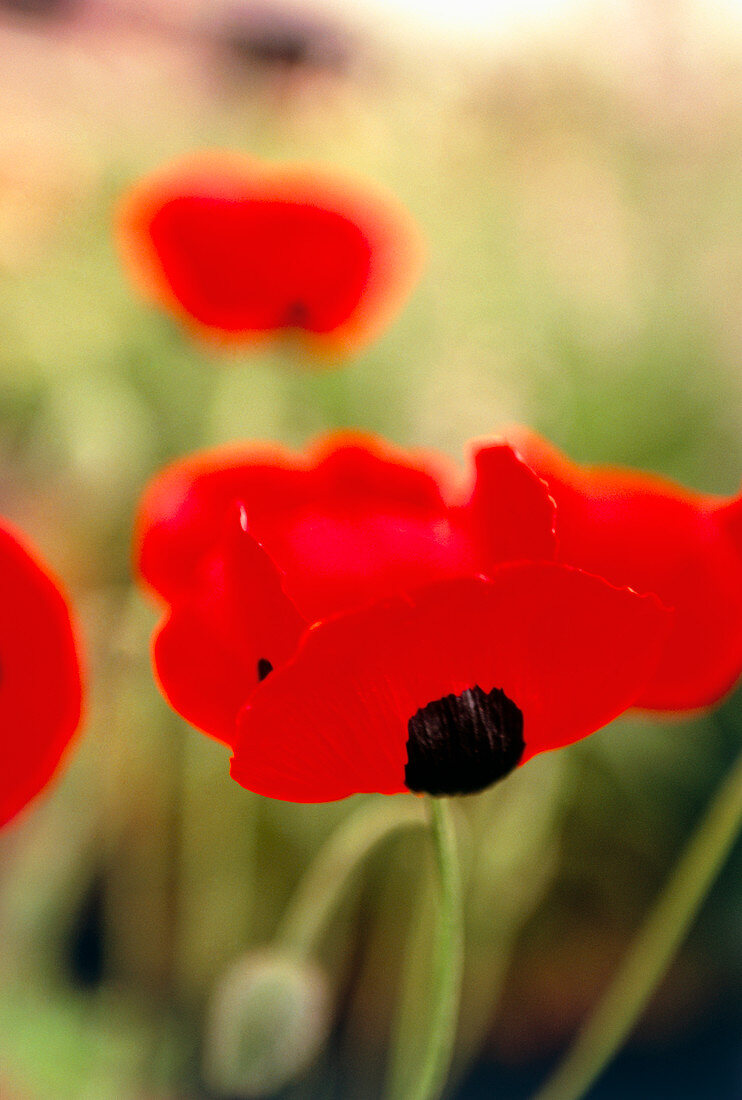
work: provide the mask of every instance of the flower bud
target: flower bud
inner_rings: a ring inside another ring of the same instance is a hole
[[[219,1094],[243,1099],[270,1096],[303,1073],[322,1047],[329,1030],[329,994],[324,974],[312,964],[283,955],[266,951],[249,953],[233,964],[216,988],[211,1004],[205,1039],[204,1075],[209,1086]]]

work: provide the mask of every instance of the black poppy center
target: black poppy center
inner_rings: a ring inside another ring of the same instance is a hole
[[[481,791],[514,769],[523,755],[525,744],[523,737],[523,716],[519,707],[498,688],[486,693],[477,685],[457,695],[450,694],[427,704],[416,712],[408,722],[407,759],[405,770],[405,783],[410,790],[435,795],[469,794]]]
[[[257,662],[257,677],[259,682],[262,682],[273,670],[273,665],[267,658],[260,658]]]

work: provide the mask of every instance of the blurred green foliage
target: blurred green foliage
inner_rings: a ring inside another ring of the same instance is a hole
[[[353,426],[383,433],[403,445],[441,448],[463,461],[467,439],[525,419],[579,459],[642,465],[708,491],[733,492],[742,469],[742,104],[733,91],[742,59],[703,52],[661,67],[650,51],[632,70],[601,70],[588,43],[476,61],[376,43],[374,58],[346,77],[266,75],[223,84],[201,57],[173,73],[155,51],[138,70],[132,43],[79,44],[38,37],[38,58],[53,57],[57,96],[28,82],[0,99],[0,126],[6,132],[0,166],[0,511],[25,529],[73,592],[84,631],[91,691],[85,733],[59,787],[0,840],[0,1083],[39,1100],[205,1096],[201,1065],[204,1020],[213,989],[235,960],[268,941],[305,866],[353,805],[295,806],[258,799],[230,783],[225,750],[185,727],[158,696],[147,654],[155,615],[130,585],[132,511],[147,477],[172,456],[232,438],[271,438],[297,445],[324,429]],[[460,1040],[460,1073],[485,1047],[506,1061],[527,1062],[557,1051],[598,993],[739,743],[740,708],[734,696],[716,714],[666,725],[632,717],[553,758],[537,760],[500,787],[459,806],[468,884],[469,955]],[[138,301],[120,273],[111,238],[112,208],[123,185],[175,153],[221,143],[272,158],[321,160],[360,172],[394,189],[417,217],[429,241],[429,263],[420,287],[390,331],[342,371],[314,373],[295,346],[222,360],[189,343],[173,323]],[[391,1019],[399,1020],[399,1045],[389,1078],[399,1091],[424,989],[429,902],[423,838],[411,837],[374,856],[320,950],[335,1023],[326,1051],[285,1097],[377,1098],[387,1062]],[[642,1036],[673,1034],[731,995],[742,962],[734,917],[740,902],[739,878],[728,870],[643,1025]],[[100,955],[99,973],[82,973],[78,956],[89,935]],[[28,114],[11,126],[10,105],[18,101]],[[65,84],[65,49],[79,67]]]

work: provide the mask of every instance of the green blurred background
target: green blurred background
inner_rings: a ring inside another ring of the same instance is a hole
[[[0,512],[24,529],[72,592],[82,622],[90,686],[88,717],[73,760],[56,789],[0,837],[0,1097],[4,1100],[152,1100],[216,1097],[209,1019],[221,980],[239,959],[244,1003],[288,899],[324,840],[363,800],[310,808],[262,800],[229,781],[227,753],[171,714],[153,684],[147,651],[156,615],[131,586],[131,516],[144,482],[164,461],[198,447],[234,438],[270,438],[298,445],[323,430],[352,425],[383,433],[399,444],[439,448],[464,461],[466,441],[516,419],[535,426],[578,459],[640,465],[707,491],[734,492],[742,470],[742,38],[739,24],[680,3],[594,4],[581,18],[474,43],[377,15],[239,7],[7,0],[0,4]],[[537,759],[501,786],[458,806],[467,878],[468,955],[455,1096],[525,1097],[548,1070],[609,978],[739,746],[742,712],[735,695],[711,715],[665,724],[632,717],[559,754]],[[111,238],[112,206],[125,185],[174,154],[221,144],[271,158],[317,160],[359,172],[392,188],[417,218],[429,242],[429,265],[408,306],[384,337],[338,372],[315,373],[296,347],[222,360],[189,343],[173,323],[136,299],[119,269]],[[425,838],[412,833],[390,840],[367,863],[318,951],[325,1001],[313,973],[285,977],[287,1049],[275,1057],[299,1078],[266,1096],[367,1100],[381,1096],[388,1063],[398,1098],[423,1005],[430,874]],[[732,1099],[742,1095],[742,947],[739,849],[624,1053],[590,1095]],[[260,1003],[261,1020],[279,1019],[281,996]],[[304,1040],[321,1048],[309,1069],[298,1065]]]

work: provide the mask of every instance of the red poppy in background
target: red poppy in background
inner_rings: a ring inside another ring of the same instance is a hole
[[[515,427],[506,434],[533,471],[546,482],[557,506],[558,560],[598,574],[617,585],[628,585],[640,592],[652,592],[674,610],[671,630],[658,666],[637,699],[637,705],[647,709],[677,711],[695,709],[713,704],[734,685],[742,672],[742,496],[728,498],[696,493],[660,477],[628,469],[576,465],[530,430]]]
[[[146,297],[174,313],[193,333],[224,345],[245,345],[277,333],[299,330],[313,351],[332,356],[347,354],[369,341],[385,327],[415,283],[421,267],[421,238],[409,214],[390,196],[366,184],[316,166],[269,165],[240,154],[214,151],[194,155],[165,166],[136,184],[124,198],[119,209],[118,234],[121,253],[130,274]]]
[[[138,559],[142,578],[169,606],[153,647],[157,675],[168,700],[188,721],[234,747],[232,774],[242,785],[261,794],[301,802],[333,800],[364,791],[448,794],[481,790],[536,753],[570,743],[603,726],[633,703],[658,660],[669,614],[657,601],[555,561],[554,504],[545,486],[506,444],[483,444],[475,453],[473,474],[465,474],[436,455],[405,454],[373,438],[342,436],[323,440],[302,455],[267,446],[214,451],[175,464],[156,477],[145,495],[139,516]]]
[[[67,604],[57,584],[45,568],[6,527],[0,528],[0,826],[5,824],[25,807],[48,783],[57,769],[79,723],[81,708],[81,684],[76,642]]]

